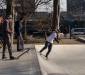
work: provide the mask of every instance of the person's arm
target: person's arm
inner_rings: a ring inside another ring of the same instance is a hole
[[[20,28],[20,23],[18,21],[18,28],[17,29],[19,37],[21,33]]]
[[[45,33],[45,41],[47,37],[47,30]]]
[[[60,43],[59,42],[57,38],[54,38],[56,42]]]
[[[6,21],[5,20],[6,24],[5,22],[6,26],[6,31],[10,34],[13,32],[10,30],[9,23]]]

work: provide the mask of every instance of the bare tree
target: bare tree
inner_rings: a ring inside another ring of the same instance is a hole
[[[84,20],[83,19],[83,16],[85,9],[84,10],[85,6],[84,2],[85,2],[84,0],[67,0],[68,3],[70,3],[66,5],[69,7],[66,7],[70,9],[67,9],[68,12],[73,15],[74,18],[80,21]],[[76,11],[76,12],[75,13],[75,11]],[[75,16],[76,16],[76,17],[75,18]],[[76,18],[77,17],[79,18]]]
[[[31,17],[33,13],[34,15],[35,10],[39,5],[47,3],[52,0],[18,0],[16,4],[16,9],[15,7],[16,11],[21,15],[19,16],[23,16],[25,19],[23,26],[23,32],[24,34],[23,35],[25,40],[26,36],[26,20],[30,17]]]
[[[13,7],[14,3],[14,0],[6,0],[6,4],[7,8],[6,11],[6,15],[12,15],[13,16],[13,20],[11,24],[13,25],[10,25],[10,27],[12,31],[13,32],[14,32],[14,5]],[[12,38],[12,46],[13,44],[13,33],[11,38]]]

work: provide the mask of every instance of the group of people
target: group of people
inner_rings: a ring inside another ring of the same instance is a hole
[[[2,34],[3,42],[3,46],[2,59],[6,59],[7,57],[5,55],[6,50],[6,46],[7,44],[9,54],[10,60],[14,60],[15,58],[16,57],[12,56],[12,52],[11,41],[11,35],[15,33],[13,32],[12,32],[11,28],[10,23],[12,20],[12,16],[11,15],[7,15],[6,18],[3,23],[2,28]],[[15,32],[17,36],[17,51],[22,51],[19,46],[19,42],[18,38],[19,36],[22,37],[22,33],[21,35],[22,29],[22,23],[24,20],[24,18],[20,18],[19,22],[18,20],[17,23],[14,24],[16,24],[14,28],[15,28]]]
[[[11,15],[7,15],[9,16],[6,16],[6,18],[3,23],[2,28],[2,34],[3,42],[3,46],[2,59],[6,59],[8,57],[5,56],[6,48],[6,44],[8,47],[8,49],[10,60],[14,60],[15,58],[16,57],[12,56],[12,52],[11,41],[11,35],[15,33],[13,32],[12,31],[10,27],[10,21],[12,20],[12,16]],[[55,29],[50,35],[46,37],[45,46],[38,52],[40,53],[46,49],[48,46],[48,52],[47,52],[45,57],[46,57],[47,60],[48,58],[48,56],[52,49],[53,40],[55,39],[59,44],[59,41],[57,39],[57,34],[59,33],[58,30]],[[19,41],[19,37],[23,38],[22,37],[22,33],[21,35],[22,29],[22,23],[24,20],[24,18],[20,18],[20,20],[15,22],[14,30],[17,36],[17,51],[23,51],[24,50],[24,46],[21,50],[20,48]]]

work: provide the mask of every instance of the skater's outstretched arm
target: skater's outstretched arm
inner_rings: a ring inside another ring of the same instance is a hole
[[[56,42],[57,40],[58,44],[59,42],[57,38],[54,38]]]

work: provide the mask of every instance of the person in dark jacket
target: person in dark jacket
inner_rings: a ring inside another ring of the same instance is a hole
[[[48,51],[45,56],[47,61],[48,57],[48,56],[51,51],[54,38],[59,44],[59,41],[57,39],[58,30],[56,30],[52,32],[51,35],[46,38],[45,46],[39,51],[40,55],[42,51],[43,52],[48,46]]]
[[[11,34],[13,34],[13,32],[11,30],[9,24],[10,26],[10,21],[12,20],[12,16],[11,15],[7,15],[7,16],[4,22],[3,23],[2,28],[2,32],[3,44],[3,48],[2,59],[6,59],[7,57],[5,55],[6,50],[6,46],[7,44],[8,48],[10,60],[14,60],[16,58],[12,56],[12,52],[11,41]]]
[[[64,36],[66,39],[68,31],[67,27],[66,26],[64,29]]]
[[[17,51],[22,51],[22,49],[20,49],[19,39],[18,38],[19,36],[22,37],[22,33],[21,35],[22,31],[22,22],[25,20],[22,18],[20,18],[20,20],[15,22],[15,24],[14,28],[17,38]]]

